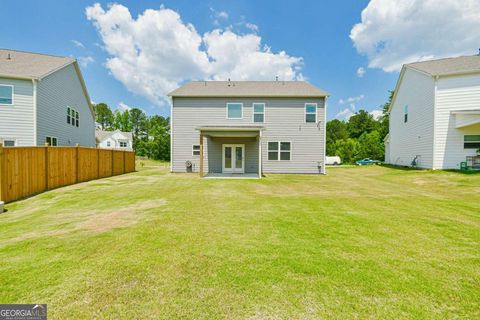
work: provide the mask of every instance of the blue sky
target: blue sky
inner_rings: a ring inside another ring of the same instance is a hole
[[[442,23],[442,15],[429,0],[423,1],[411,0],[409,6],[399,5],[392,1],[295,1],[120,1],[113,11],[108,2],[98,1],[100,6],[94,7],[95,1],[17,1],[3,0],[1,11],[13,13],[2,15],[1,47],[43,53],[77,57],[82,64],[81,68],[93,102],[105,102],[114,108],[121,106],[140,107],[150,114],[168,115],[169,109],[164,96],[169,89],[188,80],[206,78],[221,79],[231,75],[233,80],[248,79],[274,79],[277,73],[284,79],[305,79],[330,93],[328,118],[343,118],[363,107],[372,112],[387,100],[389,90],[394,88],[400,66],[404,62],[462,54],[474,53],[480,42],[480,37],[473,32],[479,29],[477,17],[461,17],[480,5],[478,0],[467,0],[467,9],[452,4],[445,9],[445,19],[456,9],[459,14],[459,23],[449,21],[448,29],[440,36],[419,23],[431,22],[431,27]],[[462,40],[454,49],[449,43],[456,32],[472,24],[470,40]],[[159,12],[150,19],[137,20],[148,8]],[[181,56],[172,48],[174,41],[179,48],[189,44],[186,56]],[[243,52],[249,53],[248,66],[237,67],[245,62],[241,56]],[[266,66],[265,61],[278,61],[279,71],[273,66]],[[133,46],[138,49],[132,53],[142,55],[142,59],[131,58]],[[409,28],[403,34],[396,31],[403,24]],[[117,31],[110,28],[112,21],[120,26]],[[261,42],[257,49],[251,47],[255,41]],[[357,71],[360,67],[366,72],[360,77]],[[351,39],[352,28],[360,23]],[[371,3],[363,18],[361,12]],[[131,19],[125,19],[125,11],[131,15]],[[182,28],[183,33],[170,37]],[[122,42],[115,41],[121,32]],[[92,8],[87,18],[86,7]],[[228,54],[229,50],[233,50],[235,58]],[[162,25],[160,33],[156,29],[158,24]],[[257,68],[262,76],[255,74]],[[159,66],[164,62],[168,67]]]

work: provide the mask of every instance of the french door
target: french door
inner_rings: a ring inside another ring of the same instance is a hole
[[[222,168],[224,173],[244,173],[245,151],[245,144],[222,144]]]

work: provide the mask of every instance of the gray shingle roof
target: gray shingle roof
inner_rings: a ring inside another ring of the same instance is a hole
[[[215,81],[192,81],[177,89],[167,95],[174,97],[324,97],[330,94],[304,81]]]
[[[459,74],[465,73],[480,72],[480,55],[476,55],[474,56],[462,56],[458,57],[441,59],[428,61],[418,62],[407,64],[406,66],[425,72],[433,76],[437,76]]]
[[[41,54],[5,49],[0,49],[0,75],[8,77],[31,78],[40,78],[75,61],[75,59],[67,57],[63,57]]]

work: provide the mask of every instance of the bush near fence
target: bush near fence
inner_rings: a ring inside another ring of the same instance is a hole
[[[78,147],[52,147],[48,146],[38,147],[3,147],[0,143],[0,201],[7,203],[55,188],[87,181],[131,172],[135,171],[135,153],[131,151]]]

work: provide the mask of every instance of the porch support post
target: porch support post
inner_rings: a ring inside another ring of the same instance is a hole
[[[204,133],[200,132],[200,177],[203,177],[204,173],[204,163],[203,140],[203,134]]]
[[[258,157],[259,161],[258,166],[258,170],[259,178],[263,177],[262,176],[262,142],[261,138],[262,136],[262,132],[263,131],[259,130],[258,141],[259,149],[258,147],[259,153]]]

